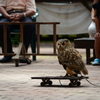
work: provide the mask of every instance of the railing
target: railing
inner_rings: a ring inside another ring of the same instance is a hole
[[[4,35],[4,53],[0,53],[0,55],[10,55],[8,56],[12,55],[16,55],[16,54],[11,53],[7,53],[7,36],[6,38],[7,31],[6,26],[9,25],[20,25],[20,40],[19,49],[18,53],[19,55],[17,55],[17,58],[20,56],[20,52],[22,56],[23,55],[56,55],[56,25],[61,23],[57,22],[34,22],[30,23],[26,22],[28,23],[24,22],[12,23],[7,23],[9,22],[5,23],[0,23],[0,25],[3,25]],[[37,41],[37,47],[36,45],[37,50],[36,53],[26,53],[23,49],[23,25],[25,24],[35,24],[36,25],[36,29]],[[40,52],[40,25],[44,25],[42,24],[49,24],[53,25],[53,53],[52,54],[50,53],[45,54],[41,53]]]

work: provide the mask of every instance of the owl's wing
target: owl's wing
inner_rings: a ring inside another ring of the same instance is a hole
[[[64,54],[65,58],[70,59],[68,60],[73,60],[82,59],[82,57],[78,51],[76,49],[72,48],[67,48],[69,49],[65,49]]]
[[[63,57],[63,63],[66,64],[67,67],[72,70],[80,70],[84,68],[85,66],[84,61],[83,63],[82,57],[78,51],[76,49],[72,48],[67,48],[69,49],[65,49]]]
[[[79,59],[83,58],[82,57],[77,50],[76,50],[72,48],[68,48],[70,49],[66,49],[64,50],[62,55],[58,53],[58,58],[59,64],[64,64],[62,63],[73,61]]]

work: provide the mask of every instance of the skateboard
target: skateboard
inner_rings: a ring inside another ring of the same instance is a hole
[[[80,80],[81,81],[83,79],[88,79],[88,77],[83,76],[79,76],[75,77],[75,76],[70,77],[60,76],[47,76],[43,77],[31,77],[31,79],[42,79],[42,82],[39,84],[42,86],[49,85],[50,86],[54,83],[50,80],[52,79],[53,80],[70,80],[69,86],[71,87],[76,86],[80,86],[81,84]]]

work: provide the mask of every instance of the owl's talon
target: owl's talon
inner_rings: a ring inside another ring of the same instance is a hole
[[[78,77],[78,74],[74,74],[71,76]]]
[[[69,75],[67,73],[63,76],[65,77],[68,77]]]

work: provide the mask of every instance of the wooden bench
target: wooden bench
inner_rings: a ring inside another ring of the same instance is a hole
[[[75,48],[86,49],[86,63],[89,64],[90,64],[93,59],[94,61],[95,56],[94,51],[94,40],[95,42],[94,38],[76,38],[78,39],[74,39],[74,46]],[[91,59],[90,56],[91,54],[90,49],[93,49],[93,57]]]

